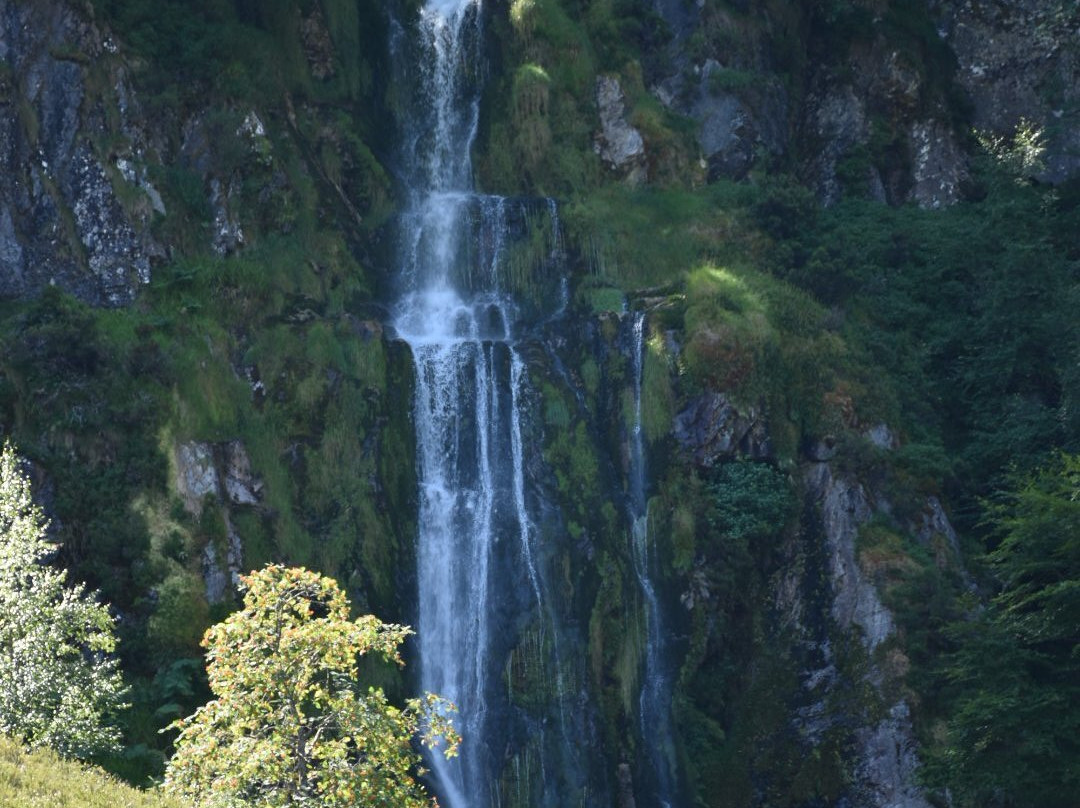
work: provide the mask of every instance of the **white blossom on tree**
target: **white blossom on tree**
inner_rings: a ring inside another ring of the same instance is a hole
[[[124,689],[115,659],[109,657],[116,644],[113,621],[108,612],[82,585],[66,586],[66,572],[48,565],[55,548],[46,538],[47,523],[40,508],[33,503],[30,483],[9,443],[0,448],[0,732],[18,739],[31,747],[50,747],[65,756],[81,758],[118,749],[119,733],[107,720],[122,706]]]

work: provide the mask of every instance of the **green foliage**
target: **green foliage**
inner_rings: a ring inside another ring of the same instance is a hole
[[[862,525],[857,540],[858,561],[863,572],[874,584],[884,603],[893,614],[898,628],[899,642],[882,655],[884,668],[898,680],[906,676],[905,684],[919,693],[928,714],[938,711],[940,691],[933,672],[942,655],[954,647],[946,635],[949,624],[962,618],[961,598],[965,583],[960,573],[959,560],[945,536],[933,535],[924,542],[916,540],[891,520],[882,516]]]
[[[1069,806],[1080,787],[1080,654],[1080,456],[1060,455],[1050,465],[1018,481],[1016,487],[989,506],[988,517],[996,545],[987,558],[1002,587],[983,613],[953,625],[952,638],[960,644],[943,669],[951,689],[947,742],[936,756],[934,773],[949,785],[962,805],[984,805],[994,801],[1011,806]]]
[[[751,679],[751,671],[735,661],[754,657],[760,629],[756,612],[765,582],[775,566],[775,552],[795,510],[796,501],[791,484],[785,475],[766,463],[733,460],[718,467],[704,479],[673,479],[663,486],[666,496],[678,504],[671,523],[677,553],[694,557],[689,647],[681,666],[675,709],[686,730],[680,739],[684,764],[693,791],[704,804],[722,790],[728,800],[736,804],[746,800],[747,783],[749,760],[738,761],[741,749],[726,743],[729,731],[747,732],[739,723],[739,715],[753,715],[754,729],[749,735],[760,737],[760,726],[778,724],[784,720],[774,715],[778,682],[761,669]],[[749,706],[742,701],[745,689],[759,685],[769,690],[762,703]],[[676,566],[690,566],[677,557]]]
[[[148,640],[161,660],[169,661],[197,653],[202,634],[209,622],[209,608],[206,601],[205,586],[201,577],[187,570],[182,570],[167,578],[158,589],[158,603],[147,624]]]
[[[380,688],[365,688],[358,680],[358,661],[370,653],[401,665],[398,648],[410,631],[405,627],[381,623],[371,615],[350,619],[348,602],[334,581],[305,570],[270,566],[243,578],[246,589],[243,608],[206,632],[209,685],[216,698],[176,725],[180,732],[166,775],[165,790],[201,806],[239,805],[278,806],[316,803],[322,806],[424,806],[430,804],[416,778],[421,760],[410,744],[417,733],[429,748],[444,740],[448,757],[456,753],[457,738],[446,717],[452,707],[433,696],[410,700],[403,710],[391,705]]]
[[[706,487],[710,501],[707,514],[713,551],[725,547],[724,553],[735,552],[739,554],[748,551],[753,543],[774,540],[794,514],[795,500],[790,481],[780,472],[768,464],[749,461],[737,461],[720,465]]]
[[[9,442],[0,451],[0,650],[0,730],[33,748],[48,747],[64,756],[85,758],[117,748],[118,732],[110,723],[122,705],[124,689],[115,660],[107,657],[115,650],[116,639],[111,615],[82,586],[66,587],[66,572],[47,566],[55,549],[46,539],[47,524],[40,508],[33,503],[29,482]]]
[[[600,469],[595,443],[591,438],[584,421],[578,420],[573,426],[556,431],[545,449],[544,457],[554,471],[559,492],[566,499],[569,509],[567,517],[579,525],[593,525],[607,527],[594,506],[594,498],[600,491]]]
[[[598,314],[605,313],[620,313],[626,309],[626,297],[620,289],[604,286],[582,285],[578,295],[592,313]]]
[[[650,328],[643,357],[644,363],[642,382],[642,425],[646,439],[651,442],[661,441],[670,434],[675,412],[675,395],[671,381],[674,360],[668,353],[661,333]]]
[[[145,486],[164,486],[165,471],[154,431],[160,423],[163,357],[156,342],[124,312],[97,312],[52,288],[34,302],[0,320],[5,350],[0,356],[0,371],[13,393],[12,420],[19,443],[49,471],[56,490],[55,509],[60,517],[56,532],[63,564],[73,568],[77,577],[100,589],[106,599],[124,609],[143,580],[133,561],[147,552],[147,537],[139,519],[133,519],[128,506],[136,491]]]
[[[630,189],[623,186],[610,186],[574,200],[562,209],[568,235],[581,246],[592,271],[603,281],[628,289],[671,283],[705,255],[735,255],[736,243],[729,240],[737,221],[733,208],[748,194],[745,188],[721,183],[698,192],[684,190]]]
[[[1078,336],[1074,309],[1079,291],[1076,254],[1069,251],[1068,235],[1076,230],[1080,208],[1065,198],[1015,182],[997,169],[983,165],[981,176],[988,192],[984,199],[937,212],[847,201],[822,214],[819,227],[791,237],[806,262],[791,261],[777,267],[788,278],[845,311],[843,334],[849,344],[861,346],[869,362],[885,371],[877,388],[894,399],[913,443],[940,447],[952,466],[951,490],[962,528],[974,528],[975,500],[1000,484],[1010,463],[1026,469],[1039,464],[1051,447],[1075,448],[1080,440],[1080,425],[1072,415],[1080,381],[1070,362]]]
[[[764,406],[770,415],[770,428],[778,454],[783,458],[794,458],[800,436],[822,430],[827,399],[838,389],[868,387],[869,370],[830,326],[825,311],[803,292],[771,277],[747,268],[704,265],[688,274],[686,281],[685,337],[684,363],[690,378],[700,385],[723,391],[744,408]]]
[[[181,808],[181,803],[158,793],[145,793],[117,782],[97,769],[80,765],[60,758],[48,750],[24,751],[18,744],[7,738],[0,737],[0,807],[5,808]]]

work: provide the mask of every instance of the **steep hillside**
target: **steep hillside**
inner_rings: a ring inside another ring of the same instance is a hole
[[[506,622],[486,662],[507,728],[490,740],[492,800],[517,807],[573,798],[580,805],[855,806],[955,804],[1068,805],[1068,792],[973,788],[986,761],[958,757],[957,712],[971,693],[949,671],[972,648],[963,631],[1004,582],[983,557],[999,545],[992,506],[1060,452],[1077,452],[1079,214],[1076,3],[792,2],[516,0],[477,6],[480,51],[456,100],[478,95],[469,202],[458,242],[471,293],[491,274],[512,303],[515,336],[505,355],[481,338],[492,377],[512,380],[490,409],[519,414],[505,447],[522,479],[500,483],[534,533],[536,604],[519,591],[491,597]],[[198,638],[236,605],[235,576],[271,560],[308,565],[340,580],[356,606],[391,621],[418,621],[424,464],[419,460],[416,337],[398,333],[417,165],[435,137],[409,118],[431,102],[418,46],[418,4],[336,0],[0,0],[0,430],[28,457],[64,563],[117,609],[123,667],[134,687],[124,730],[128,753],[107,765],[137,783],[159,772],[169,748],[157,730],[206,699]],[[575,736],[555,753],[528,735],[570,715]],[[1051,755],[1039,761],[1051,783],[1068,767]],[[392,695],[416,683],[386,681]]]

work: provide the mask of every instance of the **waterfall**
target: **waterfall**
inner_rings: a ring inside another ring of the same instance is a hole
[[[642,416],[642,397],[646,340],[646,320],[644,312],[634,312],[632,323],[632,356],[634,416],[630,444],[629,493],[629,517],[631,524],[631,552],[634,570],[643,598],[645,610],[646,638],[641,689],[638,704],[640,730],[654,782],[656,804],[662,808],[672,808],[676,803],[673,743],[671,721],[671,678],[666,666],[665,641],[661,605],[653,580],[653,571],[649,551],[649,518],[646,485],[647,475]]]
[[[570,713],[566,706],[557,622],[545,591],[544,561],[537,546],[539,533],[530,514],[529,451],[522,430],[529,389],[527,366],[521,342],[519,306],[504,285],[512,219],[528,230],[530,205],[552,222],[552,255],[561,249],[554,201],[513,200],[473,192],[470,153],[477,129],[481,0],[429,0],[419,13],[417,51],[406,66],[418,97],[402,135],[408,203],[400,225],[400,288],[392,322],[396,334],[411,347],[416,379],[413,407],[419,484],[417,629],[420,687],[452,700],[458,708],[457,726],[463,738],[458,759],[431,756],[435,792],[448,808],[476,808],[513,802],[504,792],[526,789],[529,805],[569,806],[583,779],[575,770]],[[517,643],[535,649],[531,666],[555,692],[555,708],[542,718],[515,709],[502,678]],[[538,767],[537,783],[505,782],[508,750],[514,749],[510,772]]]

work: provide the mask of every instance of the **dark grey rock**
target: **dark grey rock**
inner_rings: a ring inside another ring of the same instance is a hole
[[[916,776],[919,763],[911,724],[910,713],[907,703],[901,700],[891,707],[887,716],[876,725],[859,730],[856,735],[860,756],[855,770],[856,786],[860,794],[860,804],[868,806],[881,806],[889,808],[931,808],[929,803],[916,783]]]
[[[875,500],[858,481],[836,474],[829,463],[812,463],[804,469],[804,481],[808,495],[818,504],[825,541],[824,550],[832,592],[831,617],[842,631],[857,631],[869,655],[894,632],[893,617],[878,596],[877,590],[858,565],[855,542],[860,527],[875,514],[870,501]],[[917,772],[919,763],[908,703],[901,699],[892,703],[885,718],[856,727],[854,734],[854,761],[849,798],[855,808],[930,808],[918,783]],[[819,644],[823,665],[806,673],[802,686],[816,699],[796,714],[795,725],[812,738],[821,736],[838,719],[826,695],[844,684],[833,663],[828,641]],[[863,680],[879,692],[886,675],[871,655]],[[786,610],[797,614],[800,609],[787,605]]]
[[[738,455],[758,459],[771,458],[772,448],[766,424],[761,415],[752,408],[743,414],[723,393],[708,392],[692,400],[685,409],[676,416],[673,433],[682,448],[690,453],[695,463],[705,467],[711,467],[721,460]]]
[[[787,96],[781,84],[764,74],[750,86],[737,91],[717,89],[715,85],[725,68],[710,58],[700,70],[700,80],[691,103],[686,106],[686,114],[701,122],[699,142],[708,165],[710,180],[721,176],[740,180],[748,173],[759,153],[781,154],[787,149]]]
[[[1012,137],[1023,121],[1029,122],[1045,134],[1044,168],[1036,173],[1040,180],[1058,183],[1080,174],[1080,6],[1055,0],[1012,0],[1008,2],[950,2],[935,0],[931,4],[940,19],[939,32],[957,56],[957,80],[971,99],[973,127],[1003,137]]]
[[[91,144],[111,140],[116,133],[106,128],[103,104],[116,102],[87,96],[86,60],[111,58],[99,31],[82,11],[61,0],[28,3],[0,0],[0,58],[5,76],[0,94],[0,246],[0,297],[33,296],[47,285],[57,285],[91,304],[116,306],[131,302],[138,288],[150,280],[151,260],[162,253],[148,232],[149,218],[138,220],[121,204],[112,187],[109,174]],[[119,67],[116,84],[127,89]],[[124,110],[131,110],[131,100],[125,97]]]

